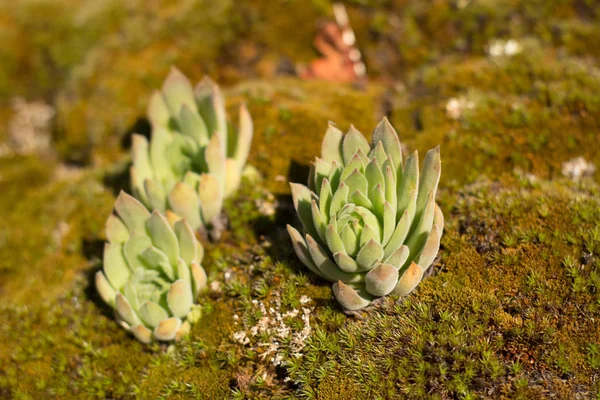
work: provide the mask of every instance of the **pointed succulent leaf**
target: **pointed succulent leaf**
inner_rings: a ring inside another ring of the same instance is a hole
[[[126,298],[131,306],[134,310],[138,309],[140,305],[139,300],[136,289],[131,280],[125,284],[125,285],[123,289],[123,293]]]
[[[149,148],[149,143],[145,136],[138,134],[132,134],[132,161],[136,171],[135,178],[142,182],[146,179],[151,179],[154,177],[152,165],[150,161]],[[132,182],[133,186],[139,187],[139,185]]]
[[[198,257],[199,253],[198,248],[202,246],[197,240],[191,227],[185,219],[177,221],[174,225],[174,229],[179,246],[179,253],[184,262],[188,264],[194,260],[201,262],[202,260]]]
[[[157,127],[159,126],[166,127],[170,124],[171,115],[170,111],[165,101],[161,92],[156,89],[152,94],[149,101],[147,109],[147,114],[150,121],[153,127]]]
[[[234,159],[225,159],[225,179],[224,194],[224,198],[227,198],[237,191],[241,182],[242,176],[242,170],[239,169],[237,164]]]
[[[339,186],[337,190],[334,194],[332,198],[329,213],[331,219],[343,206],[347,204],[348,195],[349,193],[349,189],[347,185],[342,182]]]
[[[338,252],[345,252],[344,246],[342,240],[339,235],[336,228],[333,224],[329,224],[326,229],[326,242],[328,247],[334,254]],[[335,223],[335,219],[331,221]]]
[[[356,168],[343,182],[348,186],[349,193],[353,193],[358,190],[363,193],[367,193],[368,187],[368,183],[364,175]]]
[[[314,170],[313,175],[314,182],[313,186],[316,193],[320,192],[323,179],[325,179],[330,175],[332,165],[320,158],[316,158],[312,166]]]
[[[100,295],[104,302],[110,305],[114,305],[115,297],[117,292],[109,282],[106,277],[102,271],[98,271],[95,276],[95,281],[96,287]]]
[[[391,265],[398,269],[400,269],[408,258],[410,254],[410,251],[408,247],[404,245],[402,245],[388,257],[384,258],[383,262]]]
[[[106,243],[104,249],[104,254],[103,258],[104,266],[104,272],[106,277],[114,289],[119,290],[125,284],[131,275],[131,272],[128,266],[125,258],[123,254],[123,246],[118,244]]]
[[[393,171],[390,166],[386,166],[384,175],[385,187],[385,197],[387,202],[391,205],[397,206],[397,190],[396,183]]]
[[[211,174],[201,174],[201,181],[198,190],[198,196],[200,203],[200,207],[202,214],[202,219],[205,225],[209,225],[213,219],[221,213],[223,205],[223,188],[217,177]]]
[[[377,160],[378,164],[381,166],[387,160],[388,156],[386,153],[382,142],[377,142],[373,149],[371,151],[368,156],[370,160],[374,160],[373,159]]]
[[[373,208],[375,215],[382,219],[384,211],[384,205],[386,202],[385,195],[382,184],[378,184],[374,189],[372,193],[372,197],[371,197],[373,204]],[[394,217],[395,220],[395,214]]]
[[[163,186],[150,179],[146,179],[144,182],[144,187],[147,198],[151,209],[156,210],[162,213],[166,212],[167,200],[167,194]]]
[[[389,241],[385,246],[384,251],[384,257],[389,257],[393,253],[403,244],[406,237],[409,231],[412,221],[412,217],[407,209],[407,211],[405,211]]]
[[[150,145],[150,160],[155,174],[154,178],[164,182],[165,180],[174,179],[174,174],[172,170],[172,164],[168,157],[168,150],[169,146],[172,141],[172,134],[165,128],[159,127],[152,130],[152,139]]]
[[[441,172],[441,167],[440,148],[438,145],[437,147],[427,152],[423,165],[422,173],[420,178],[417,201],[416,218],[419,219],[423,213],[428,202],[429,193],[432,192],[435,199],[435,196]]]
[[[336,263],[341,270],[348,273],[355,273],[359,271],[359,267],[357,263],[354,258],[350,257],[346,252],[337,252],[333,254],[333,256]]]
[[[157,326],[163,320],[168,318],[169,316],[166,310],[157,304],[151,301],[147,301],[138,309],[138,314],[141,319],[147,327],[153,328]]]
[[[397,284],[392,293],[398,295],[403,296],[407,295],[414,290],[414,289],[420,282],[423,276],[423,272],[421,268],[415,263],[411,263],[407,268],[403,268],[400,272],[400,278]]]
[[[317,231],[319,237],[324,243],[326,240],[326,231],[327,227],[319,209],[317,202],[313,199],[311,203],[311,212],[313,220],[313,223]]]
[[[440,207],[436,204],[435,203],[434,217],[433,224],[438,228],[440,239],[441,237],[443,232],[444,224],[444,217]]]
[[[376,159],[372,159],[367,165],[365,169],[365,176],[368,182],[369,187],[368,192],[369,197],[373,197],[373,192],[378,185],[384,186],[384,176],[380,165]]]
[[[302,223],[306,232],[314,236],[318,235],[313,222],[311,208],[312,198],[310,190],[306,186],[295,183],[290,183],[290,186],[292,195],[293,203],[300,220]]]
[[[319,208],[324,219],[325,223],[329,223],[329,212],[332,199],[333,195],[329,181],[326,177],[322,182],[321,188],[319,194]]]
[[[219,181],[222,184],[225,173],[225,163],[226,159],[222,149],[223,145],[221,137],[217,135],[213,135],[205,149],[205,158],[208,168],[208,172],[215,176]]]
[[[362,160],[359,154],[355,154],[349,162],[344,166],[339,179],[342,183],[356,170],[363,172],[365,165]]]
[[[378,142],[382,142],[385,152],[389,155],[391,155],[394,163],[395,170],[398,171],[402,165],[402,155],[400,142],[397,134],[394,128],[392,127],[387,118],[384,117],[377,127],[374,130],[372,138],[372,145],[375,146]]]
[[[340,178],[343,170],[342,166],[335,161],[333,161],[330,173],[328,177],[332,190],[332,192],[335,192],[338,188],[340,182]]]
[[[196,102],[198,109],[206,124],[211,137],[216,134],[220,137],[222,146],[223,156],[226,156],[226,149],[228,148],[226,116],[223,98],[219,87],[210,79],[206,77],[199,82],[195,89]]]
[[[396,286],[398,281],[398,269],[389,264],[379,263],[365,275],[365,279],[366,291],[372,295],[377,296],[385,296],[393,291]]]
[[[189,312],[193,303],[193,299],[192,290],[189,283],[183,279],[179,279],[172,284],[167,294],[167,303],[173,316],[181,318],[184,318]]]
[[[359,238],[353,227],[349,224],[339,224],[343,227],[340,228],[339,235],[342,241],[344,248],[349,255],[354,256],[357,254],[360,248],[359,243]]]
[[[434,225],[430,232],[421,252],[415,261],[423,270],[426,270],[433,262],[439,250],[440,244],[440,239],[438,227]]]
[[[183,218],[185,218],[193,229],[198,229],[202,224],[200,217],[200,201],[196,191],[191,188],[188,184],[182,182],[178,182],[169,193],[168,198],[170,208],[176,213]]]
[[[126,226],[120,218],[113,214],[111,214],[108,218],[105,225],[105,230],[107,239],[109,243],[120,244],[124,243],[128,239],[129,235],[129,231]]]
[[[154,329],[154,335],[158,340],[165,341],[170,341],[175,339],[177,333],[181,327],[182,323],[181,319],[176,317],[172,317],[161,320]]]
[[[294,250],[298,257],[307,268],[320,277],[325,278],[325,277],[317,267],[313,261],[309,251],[305,240],[302,236],[296,229],[289,225],[287,225],[287,229],[291,239]]]
[[[253,122],[249,112],[245,104],[241,104],[239,111],[239,126],[237,140],[233,153],[233,159],[236,161],[238,169],[241,171],[246,164],[251,146],[253,135]]]
[[[335,263],[330,260],[327,254],[315,240],[308,234],[306,236],[306,241],[309,252],[314,263],[322,274],[328,279],[332,281],[340,280],[349,283],[359,282],[362,277],[358,274],[351,274],[343,272],[337,267]]]
[[[342,307],[348,310],[358,310],[367,306],[371,303],[371,298],[366,294],[359,294],[356,290],[340,281],[334,283],[332,287],[333,293],[338,302],[342,305]]]
[[[154,211],[150,217],[146,222],[146,228],[152,240],[153,245],[164,253],[167,257],[171,265],[176,265],[179,255],[179,244],[176,236],[165,217],[159,211]]]
[[[421,249],[425,242],[433,225],[433,222],[435,207],[434,191],[430,191],[425,209],[420,219],[413,222],[413,227],[405,244],[410,248],[412,252],[418,253]]]
[[[411,195],[413,191],[416,193],[418,186],[419,177],[418,162],[418,153],[416,151],[408,157],[404,166],[403,174],[398,189],[398,212],[402,212],[408,207],[411,200]]]
[[[183,105],[185,104],[191,107],[195,107],[195,102],[193,88],[191,83],[185,75],[176,68],[172,67],[170,72],[165,81],[162,88],[163,98],[171,114],[178,116]]]
[[[138,200],[122,191],[121,192],[115,201],[115,211],[130,231],[136,230],[142,232],[145,230],[145,220],[151,215],[148,211]]]
[[[383,246],[387,245],[393,234],[396,227],[396,213],[392,206],[387,202],[385,202],[383,208],[383,233],[381,242]]]
[[[362,271],[367,271],[374,267],[383,257],[383,250],[380,244],[376,241],[372,239],[366,245],[362,247],[357,256],[356,261]]]
[[[150,268],[155,269],[162,272],[171,280],[175,278],[173,267],[170,263],[168,257],[161,251],[157,248],[152,246],[146,249],[139,254],[141,258]]]
[[[357,152],[360,148],[363,154],[369,154],[370,147],[367,141],[362,134],[351,125],[350,129],[345,136],[343,140],[342,147],[343,158],[345,163],[349,163],[352,158]]]
[[[343,133],[330,121],[324,138],[322,142],[321,151],[321,156],[325,161],[330,162],[335,161],[339,164],[343,164],[342,147]]]
[[[178,114],[179,118],[178,120],[180,129],[182,134],[193,139],[199,146],[203,147],[207,145],[209,141],[209,134],[205,123],[201,116],[196,112],[195,107],[191,108],[188,104],[183,104],[179,113]]]
[[[131,327],[131,331],[134,336],[142,343],[147,344],[151,342],[152,340],[152,331],[151,331],[143,325],[139,325]]]
[[[190,267],[184,260],[180,258],[177,262],[177,267],[176,265],[177,273],[177,278],[186,282],[190,285],[190,289],[192,286],[192,279]]]
[[[141,267],[143,267],[142,260],[139,256],[140,256],[141,252],[152,245],[152,242],[150,237],[144,233],[140,233],[136,231],[133,231],[128,239],[125,243],[123,247],[123,253],[131,270]]]
[[[193,295],[195,299],[200,292],[206,288],[207,282],[207,278],[206,273],[202,266],[197,262],[193,261],[190,268],[193,282]]]
[[[364,194],[360,190],[356,190],[351,196],[350,200],[355,204],[358,206],[360,206],[369,210],[374,210],[374,206],[370,199]]]
[[[115,308],[121,318],[131,326],[139,325],[140,321],[136,313],[131,306],[129,302],[123,294],[117,292],[115,299]]]

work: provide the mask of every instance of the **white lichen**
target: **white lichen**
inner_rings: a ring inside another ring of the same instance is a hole
[[[460,119],[465,111],[475,109],[475,102],[467,99],[463,96],[456,98],[450,98],[446,104],[445,109],[447,117],[451,119],[456,120]]]
[[[580,180],[583,176],[589,176],[593,175],[596,170],[596,166],[592,163],[587,161],[584,157],[580,156],[570,160],[562,164],[562,174],[567,177],[571,178],[572,180],[576,181]]]
[[[305,342],[311,333],[310,316],[312,308],[304,307],[296,308],[283,312],[280,296],[277,292],[269,308],[264,302],[254,299],[252,303],[253,307],[262,316],[251,325],[244,324],[244,329],[233,333],[232,338],[235,342],[260,353],[260,357],[275,366],[284,365],[286,354],[297,358],[302,357],[302,351],[305,346]],[[308,296],[302,296],[300,300],[302,306],[312,301]],[[234,324],[240,324],[239,316],[234,315]],[[299,326],[298,322],[301,322],[302,329],[295,329],[294,326]]]
[[[55,110],[49,105],[42,101],[38,101],[28,102],[22,98],[14,98],[12,106],[14,113],[8,125],[9,141],[9,147],[15,152],[19,154],[25,154],[46,151],[50,146],[51,135],[50,128],[51,121],[55,114]],[[6,154],[6,149],[1,152]]]
[[[522,48],[521,44],[517,41],[513,39],[505,40],[499,39],[495,39],[489,42],[487,49],[488,54],[492,57],[504,57],[502,56],[510,57],[515,55],[521,52]]]

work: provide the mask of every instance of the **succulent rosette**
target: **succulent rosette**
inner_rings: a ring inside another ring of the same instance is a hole
[[[239,186],[250,148],[253,134],[253,122],[245,105],[240,106],[237,132],[228,127],[223,97],[218,86],[207,77],[194,87],[191,83],[179,70],[172,68],[160,91],[154,91],[148,106],[148,116],[152,129],[150,142],[143,135],[133,134],[132,152],[133,164],[130,171],[132,192],[148,209],[174,213],[186,219],[194,230],[205,228],[218,230],[224,199],[236,191]]]
[[[352,126],[345,135],[331,123],[322,142],[321,158],[316,158],[311,168],[308,186],[292,183],[291,188],[294,205],[304,228],[304,235],[288,224],[288,230],[296,253],[301,261],[315,274],[333,283],[333,295],[345,309],[356,310],[367,306],[376,298],[390,294],[407,295],[416,287],[438,253],[444,222],[443,215],[435,200],[441,169],[439,146],[427,152],[421,174],[416,150],[403,162],[401,147],[397,134],[386,118],[373,131],[371,144]]]
[[[189,331],[190,325],[186,318],[197,298],[199,293],[206,285],[207,278],[201,263],[203,256],[203,246],[198,242],[190,225],[183,219],[174,222],[173,227],[159,211],[149,212],[141,203],[131,196],[121,192],[115,203],[115,213],[111,214],[106,223],[106,234],[108,241],[104,247],[103,270],[96,273],[96,287],[102,299],[115,309],[117,321],[143,343],[148,343],[154,339],[165,341],[176,339]]]

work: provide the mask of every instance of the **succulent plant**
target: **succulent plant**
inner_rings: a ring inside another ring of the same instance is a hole
[[[149,101],[148,114],[152,129],[150,142],[142,135],[133,135],[132,151],[133,163],[130,172],[133,195],[149,209],[173,213],[185,218],[194,230],[203,228],[217,229],[222,225],[219,220],[224,200],[238,188],[251,144],[253,133],[253,122],[245,105],[240,106],[238,130],[235,135],[228,129],[223,98],[218,85],[206,78],[193,87],[189,80],[176,68],[172,68],[160,91],[155,91]]]
[[[422,279],[424,271],[431,265],[438,251],[444,223],[443,214],[434,200],[441,170],[439,146],[427,153],[422,171],[419,177],[418,155],[416,151],[403,162],[400,142],[395,131],[386,118],[373,131],[371,145],[352,125],[345,136],[331,122],[322,143],[321,158],[317,157],[311,168],[308,186],[292,183],[291,188],[294,205],[304,228],[304,235],[288,224],[288,230],[296,253],[301,261],[315,274],[333,283],[333,295],[346,310],[358,310],[370,304],[373,299],[390,294],[408,295]]]
[[[199,293],[206,285],[207,278],[204,270],[200,264],[203,257],[203,246],[198,242],[190,225],[183,219],[173,222],[173,227],[159,211],[150,212],[138,201],[122,191],[115,203],[115,213],[111,214],[106,223],[106,235],[108,239],[104,249],[103,270],[97,272],[95,281],[98,292],[104,301],[115,309],[118,322],[142,342],[147,343],[154,339],[168,341],[179,337],[188,332],[190,326],[186,318]]]

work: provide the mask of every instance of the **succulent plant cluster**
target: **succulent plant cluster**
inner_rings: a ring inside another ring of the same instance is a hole
[[[186,318],[199,293],[206,285],[206,274],[200,263],[203,257],[203,247],[197,240],[191,226],[183,219],[177,220],[172,227],[165,216],[158,211],[150,212],[136,199],[122,192],[116,200],[114,213],[108,218],[106,225],[106,234],[108,241],[105,246],[103,270],[96,272],[96,287],[103,300],[116,310],[117,321],[143,343],[148,343],[154,339],[166,341],[175,339],[188,332],[190,327]]]
[[[439,146],[429,151],[425,157],[423,169],[419,175],[418,155],[416,151],[403,162],[401,147],[397,134],[386,118],[373,131],[371,144],[352,126],[345,136],[331,123],[322,142],[321,158],[316,158],[311,168],[308,186],[292,183],[291,187],[294,205],[304,228],[304,235],[288,224],[288,230],[296,253],[305,266],[317,275],[332,282],[334,296],[345,309],[356,310],[368,306],[373,299],[390,294],[406,295],[416,287],[438,253],[444,223],[443,214],[434,200],[441,170]]]
[[[189,314],[201,290],[206,286],[207,277],[201,265],[203,249],[194,232],[207,230],[214,239],[222,227],[221,213],[224,199],[238,189],[253,137],[253,124],[247,109],[242,104],[237,133],[230,136],[222,96],[217,85],[206,78],[194,87],[182,73],[173,68],[160,91],[156,91],[149,100],[148,115],[153,129],[150,142],[142,135],[133,135],[133,165],[130,172],[133,197],[123,192],[117,198],[114,211],[107,220],[103,270],[96,273],[96,287],[102,299],[114,309],[118,322],[142,342],[174,340],[190,330]],[[291,226],[287,226],[296,254],[312,272],[333,283],[333,295],[346,310],[356,310],[366,307],[376,298],[391,294],[406,295],[416,287],[438,253],[444,222],[443,215],[435,200],[441,169],[439,146],[427,152],[421,173],[416,151],[403,162],[401,145],[396,132],[385,117],[375,129],[370,143],[353,126],[345,135],[331,123],[322,142],[321,155],[313,163],[307,186],[291,183],[294,205],[304,228],[303,234]]]
[[[245,105],[240,106],[238,130],[233,134],[227,123],[224,101],[218,86],[207,77],[195,86],[178,70],[173,68],[164,83],[161,91],[155,91],[150,100],[147,113],[152,129],[150,142],[142,135],[133,135],[132,153],[133,165],[130,170],[132,193],[149,209],[172,213],[185,218],[194,230],[205,228],[219,230],[220,226],[218,219],[221,214],[224,200],[238,188],[251,144],[253,133],[253,122]]]

